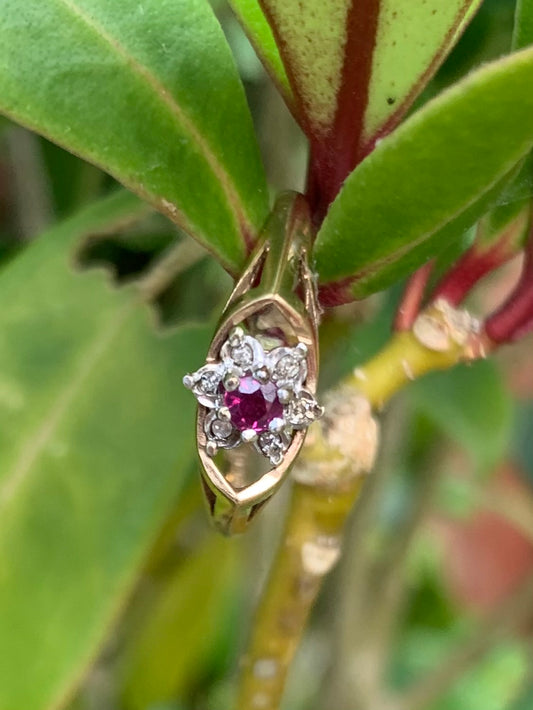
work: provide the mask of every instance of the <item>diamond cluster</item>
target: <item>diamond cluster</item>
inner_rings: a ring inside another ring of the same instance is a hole
[[[303,342],[294,347],[283,346],[265,350],[259,340],[245,333],[242,328],[235,328],[221,348],[219,362],[205,365],[195,372],[184,377],[184,385],[192,391],[199,403],[209,410],[204,425],[207,442],[205,451],[213,457],[219,449],[231,449],[244,443],[251,444],[276,466],[281,463],[296,431],[305,429],[324,412],[314,397],[304,386],[307,376],[307,348]]]

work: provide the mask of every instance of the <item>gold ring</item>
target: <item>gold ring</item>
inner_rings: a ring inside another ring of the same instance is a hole
[[[258,511],[280,486],[302,446],[308,426],[324,413],[315,398],[318,374],[318,307],[315,280],[308,261],[311,244],[311,231],[307,203],[298,193],[284,193],[279,198],[263,229],[258,242],[226,305],[207,354],[206,363],[195,372],[184,376],[184,384],[198,399],[197,446],[202,468],[202,482],[209,511],[216,528],[225,534],[243,532]],[[254,478],[249,477],[251,469],[257,472]],[[256,457],[255,465],[251,464],[251,455]]]

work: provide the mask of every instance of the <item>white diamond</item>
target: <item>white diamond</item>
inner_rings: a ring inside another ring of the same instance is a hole
[[[220,409],[210,411],[206,417],[203,424],[204,431],[207,437],[208,442],[213,443],[216,448],[225,449],[232,449],[240,443],[240,436],[238,431],[234,428],[229,420],[220,418]]]
[[[300,363],[292,355],[285,355],[278,363],[275,370],[275,374],[277,378],[290,379],[295,379],[298,375],[300,371]]]
[[[220,382],[220,374],[213,372],[208,372],[203,374],[198,384],[202,391],[207,394],[214,394],[216,391]]]
[[[259,368],[264,364],[264,351],[257,339],[247,335],[241,337],[237,343],[232,344],[232,336],[227,340],[221,348],[220,357],[225,363],[226,367],[235,366],[243,371]]]
[[[230,421],[218,419],[215,419],[211,425],[211,431],[214,436],[218,438],[226,439],[232,432],[232,425]]]
[[[209,407],[215,406],[219,396],[219,388],[222,378],[222,368],[218,365],[206,365],[193,374],[195,383],[192,390],[200,404]]]
[[[239,366],[244,368],[248,368],[253,362],[253,352],[251,347],[247,344],[243,344],[231,349],[231,357],[235,363]]]
[[[304,382],[307,376],[307,362],[301,351],[296,348],[281,347],[271,351],[268,355],[268,358],[271,371],[271,380],[276,383],[279,387],[287,387],[296,388]]]
[[[296,429],[300,429],[305,428],[310,425],[313,421],[321,416],[322,411],[312,394],[303,389],[295,399],[291,400],[285,407],[284,414],[286,422]]]
[[[278,435],[268,431],[269,432],[264,432],[259,435],[258,444],[261,451],[274,465],[279,465],[283,459],[283,455],[286,449],[283,439]]]

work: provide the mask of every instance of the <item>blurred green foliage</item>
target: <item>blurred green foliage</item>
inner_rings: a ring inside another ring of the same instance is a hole
[[[41,138],[34,138],[30,168],[12,123],[0,117],[0,255],[1,335],[0,360],[1,476],[13,467],[19,472],[3,496],[14,496],[20,517],[0,512],[0,710],[37,710],[61,703],[70,710],[225,710],[232,706],[232,681],[251,615],[251,606],[280,525],[282,504],[248,540],[220,541],[207,529],[196,485],[192,446],[192,402],[179,386],[182,373],[202,359],[209,333],[212,322],[232,283],[215,260],[203,256],[159,294],[150,314],[129,282],[143,274],[185,236],[167,220],[148,212],[133,198],[115,193],[116,183],[104,173]],[[533,385],[530,364],[525,366],[527,386],[521,393],[507,385],[523,362],[517,357],[427,377],[402,396],[393,415],[401,431],[389,444],[382,466],[390,470],[373,527],[376,557],[388,546],[416,503],[423,479],[443,467],[450,477],[426,512],[426,524],[411,547],[404,577],[406,602],[398,617],[399,639],[391,646],[390,683],[403,688],[436,665],[476,624],[447,589],[441,544],[430,525],[438,516],[474,515],[480,503],[458,476],[491,478],[503,460],[517,464],[517,476],[533,485],[531,434]],[[277,189],[280,173],[287,172],[299,187],[305,147],[297,128],[277,99],[247,40],[224,3],[215,3],[245,84],[261,146],[278,143],[264,155],[270,186]],[[500,643],[429,710],[527,710],[533,702],[527,675],[530,629],[515,640]],[[327,389],[386,342],[400,289],[396,286],[368,303],[328,312],[322,326],[322,389]],[[320,709],[340,623],[332,623],[343,589],[341,573],[333,579],[314,615],[287,698],[286,710]],[[488,0],[418,103],[511,47],[513,1]],[[131,316],[90,372],[79,397],[72,380],[86,350],[96,349],[98,336],[124,308]],[[40,205],[46,205],[35,219],[62,223],[40,238],[23,230],[24,218]],[[461,457],[449,459],[449,452],[466,452],[471,460],[465,473]],[[24,179],[37,193],[20,189],[20,165],[25,165]],[[74,251],[84,273],[70,267]],[[354,550],[346,547],[346,566]],[[166,335],[154,322],[165,323]]]

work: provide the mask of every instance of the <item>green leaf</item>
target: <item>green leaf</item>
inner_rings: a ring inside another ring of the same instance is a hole
[[[515,16],[515,23],[513,37],[513,49],[517,50],[533,44],[533,0],[517,0]]]
[[[499,195],[518,161],[529,151],[533,144],[533,50],[525,50],[483,68],[423,107],[391,135],[383,139],[372,153],[349,176],[328,214],[318,235],[315,248],[316,261],[321,281],[325,283],[343,279],[351,280],[358,296],[365,295],[396,280],[445,247],[480,217],[480,207],[486,211]]]
[[[231,6],[265,67],[279,89],[289,107],[294,111],[294,101],[290,84],[271,29],[257,0],[228,0]]]
[[[412,384],[409,390],[409,396],[414,405],[439,427],[445,434],[467,450],[478,467],[482,469],[492,468],[501,461],[510,444],[513,414],[512,400],[499,371],[492,361],[482,360],[470,365],[462,365],[448,371],[431,374]]]
[[[181,385],[181,374],[202,361],[208,333],[197,327],[183,327],[167,335],[154,332],[153,318],[132,289],[114,290],[106,273],[94,270],[81,275],[71,267],[71,246],[81,237],[131,218],[133,204],[139,210],[137,199],[121,193],[55,229],[27,249],[1,273],[0,282],[0,546],[0,707],[4,710],[42,710],[59,707],[74,689],[123,605],[153,540],[180,490],[183,473],[194,459],[193,401]]]
[[[412,273],[422,264],[433,257],[440,257],[447,248],[459,248],[459,243],[467,234],[470,228],[482,217],[497,204],[504,190],[516,174],[517,170],[515,165],[513,169],[471,205],[448,223],[427,238],[386,263],[381,264],[377,271],[370,270],[359,277],[354,283],[349,285],[349,293],[352,298],[363,298],[372,293],[386,288],[399,279]]]
[[[11,125],[10,121],[5,118],[4,116],[0,115],[0,133],[4,131],[6,129]]]
[[[212,534],[200,549],[194,550],[193,555],[176,568],[164,583],[154,603],[148,605],[143,618],[136,621],[131,645],[124,656],[122,673],[124,706],[128,710],[142,710],[183,696],[195,683],[208,664],[221,633],[233,590],[236,567],[236,548],[234,543]]]
[[[484,242],[490,241],[496,233],[504,230],[521,212],[525,211],[530,207],[533,194],[533,154],[530,152],[520,166],[516,173],[506,186],[493,209],[484,217],[485,229],[481,229]]]
[[[247,243],[252,241],[263,220],[268,208],[264,174],[244,94],[230,52],[217,21],[205,0],[146,0],[134,4],[126,0],[30,0],[4,0],[0,17],[0,111],[101,167],[205,244],[232,271],[242,265]]]
[[[431,710],[515,710],[513,700],[520,691],[526,678],[529,664],[525,645],[514,637],[490,646],[485,654],[455,680],[431,705]],[[437,630],[418,627],[409,629],[402,635],[392,663],[394,676],[406,687],[424,677],[434,669],[440,667],[448,658],[450,653],[458,653],[469,639],[468,632],[477,633],[471,626],[457,622],[453,625],[445,625]],[[442,585],[442,560],[437,573]]]
[[[413,102],[444,60],[481,4],[481,0],[454,0],[444,3],[438,0],[412,2],[412,0],[382,0],[374,50],[362,139],[365,143],[372,143],[386,125],[389,130],[399,122]]]
[[[530,680],[526,680],[522,687],[518,692],[518,695],[511,701],[511,705],[509,706],[509,710],[529,710],[533,705],[533,684]]]

